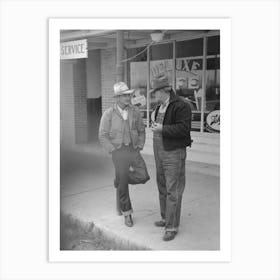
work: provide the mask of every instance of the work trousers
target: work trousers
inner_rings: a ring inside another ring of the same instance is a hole
[[[131,202],[129,194],[129,184],[143,184],[147,182],[150,178],[144,160],[141,155],[138,149],[134,149],[131,145],[122,145],[121,147],[113,152],[112,157],[115,169],[115,180],[114,184],[118,189],[121,213],[125,216],[132,214],[132,209]],[[132,167],[132,170],[129,169]]]
[[[185,186],[185,170],[186,148],[182,148],[171,151],[164,151],[161,141],[157,141],[154,138],[154,152],[156,167],[156,176],[159,194],[160,209],[161,217],[165,222],[165,227],[166,231],[177,231],[180,223],[182,197]]]

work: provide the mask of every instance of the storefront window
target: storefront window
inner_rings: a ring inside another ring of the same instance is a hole
[[[190,104],[192,111],[192,130],[197,131],[201,131],[201,121],[203,121],[203,125],[202,126],[204,131],[213,132],[218,132],[218,130],[211,129],[207,125],[207,115],[214,110],[219,110],[220,102],[220,90],[219,51],[219,36],[218,36],[208,38],[209,45],[208,43],[206,62],[207,60],[206,77],[206,93],[204,105],[204,118],[202,120],[201,115],[203,99],[203,85],[202,87],[203,79],[203,39],[198,39],[179,42],[176,43],[176,93],[184,98]]]
[[[147,55],[147,51],[146,47],[141,47],[143,48],[138,48],[128,49],[127,56],[130,57],[135,57],[129,61],[128,67],[130,88],[135,89],[132,100],[133,105],[138,106],[141,112],[144,119],[146,125],[147,113],[147,76],[148,70]]]
[[[203,55],[203,39],[201,38],[197,39],[193,39],[193,40],[182,41],[176,42],[176,58],[190,57],[201,56]]]
[[[151,87],[154,77],[164,73],[168,78],[170,83],[174,88],[177,94],[181,96],[190,104],[192,111],[192,130],[215,133],[219,132],[220,116],[220,36],[212,36],[207,38],[207,50],[205,76],[203,78],[203,38],[182,41],[158,44],[147,47],[128,49],[127,56],[131,57],[135,56],[128,64],[129,84],[135,91],[132,101],[134,105],[139,106],[143,116],[145,124],[149,126],[147,120],[156,106],[155,98],[153,94],[147,95],[147,90]],[[203,89],[203,82],[205,79],[205,93]],[[204,102],[204,108],[201,107]],[[176,53],[176,57],[172,56]]]
[[[173,43],[169,43],[165,44],[160,44],[151,46],[149,50],[149,61],[147,61],[147,55],[148,51],[143,48],[128,49],[128,57],[132,57],[138,53],[144,51],[141,55],[137,56],[129,62],[129,67],[130,87],[136,89],[132,99],[132,103],[138,106],[142,113],[143,118],[147,127],[151,124],[147,122],[148,118],[148,111],[150,116],[156,105],[155,99],[153,94],[147,95],[147,90],[148,88],[147,81],[150,80],[149,88],[152,84],[154,77],[160,74],[164,74],[167,75],[171,85],[172,84],[173,76]],[[148,67],[150,67],[150,76],[148,79]]]
[[[206,83],[205,117],[204,126],[206,132],[216,133],[220,133],[220,37],[218,36],[208,37],[207,46],[207,60]]]
[[[168,44],[163,44],[155,45],[150,48],[150,84],[152,87],[152,83],[155,77],[160,75],[164,75],[168,77],[169,82],[172,86],[173,82],[173,44],[171,43],[166,43]],[[155,109],[157,104],[155,100],[155,96],[154,93],[152,93],[149,100],[150,102],[149,110],[151,115],[152,111]]]
[[[192,130],[199,130],[200,128],[201,112],[201,103],[203,64],[203,38],[191,40],[186,41],[176,42],[176,93],[184,98],[190,104],[192,111]]]

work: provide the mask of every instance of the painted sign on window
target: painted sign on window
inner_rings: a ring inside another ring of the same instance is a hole
[[[152,86],[152,82],[155,77],[160,75],[164,75],[168,77],[168,82],[169,80],[170,85],[172,85],[173,69],[173,63],[172,59],[167,59],[169,60],[155,60],[150,62],[150,81]]]
[[[200,110],[201,104],[201,100],[203,92],[202,91],[202,59],[198,59],[178,58],[176,61],[176,92],[181,96],[182,96],[190,102],[192,106],[192,110]]]
[[[202,60],[200,59],[195,60],[191,59],[184,58],[180,58],[176,60],[176,80],[177,78],[176,88],[183,88],[197,90],[201,88],[202,78]]]

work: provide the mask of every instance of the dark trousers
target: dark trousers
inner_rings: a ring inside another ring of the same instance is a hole
[[[113,152],[112,157],[115,169],[115,185],[118,189],[119,198],[120,204],[120,208],[122,212],[125,216],[132,213],[132,208],[129,194],[129,190],[128,185],[131,184],[142,184],[148,181],[150,178],[147,171],[146,165],[139,151],[134,149],[133,149],[132,145],[126,146],[122,144],[122,147]],[[131,166],[133,170],[129,170]]]
[[[186,149],[177,149],[173,151],[166,151],[160,146],[158,146],[154,141],[154,151],[156,167],[156,171],[157,183],[159,192],[160,210],[162,219],[165,220],[165,225],[166,231],[177,231],[180,223],[181,207],[182,197],[185,186],[185,169]]]

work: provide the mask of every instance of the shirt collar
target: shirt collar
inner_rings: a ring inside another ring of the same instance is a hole
[[[116,105],[120,113],[124,112],[123,111],[123,110],[117,103]]]
[[[121,115],[124,120],[127,120],[128,116],[128,107],[127,107],[124,109],[123,109],[117,104],[116,103],[117,108],[119,111]]]
[[[120,112],[127,111],[128,111],[128,110],[130,107],[130,105],[126,106],[123,110],[116,102],[116,106]]]
[[[169,104],[170,96],[165,100],[165,102],[163,104],[164,107]]]
[[[170,97],[168,97],[165,101],[165,102],[161,104],[160,108],[162,109],[166,108],[169,103]]]

